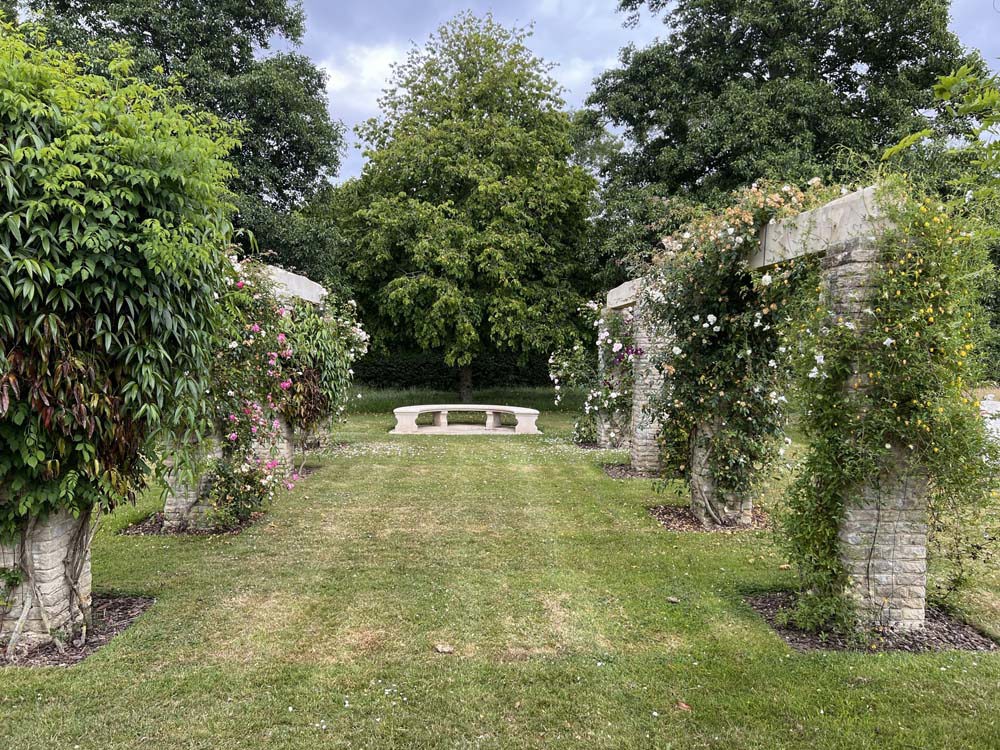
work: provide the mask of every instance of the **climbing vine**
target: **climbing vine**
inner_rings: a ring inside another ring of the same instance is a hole
[[[708,468],[717,496],[748,497],[761,473],[779,452],[785,417],[786,350],[779,335],[779,323],[794,314],[794,293],[815,268],[809,261],[790,262],[765,274],[751,274],[748,260],[759,242],[760,229],[773,220],[798,213],[827,201],[832,193],[815,180],[804,190],[792,185],[756,184],[735,194],[726,210],[697,218],[663,241],[664,248],[646,282],[644,306],[661,339],[670,341],[656,363],[666,374],[663,391],[654,397],[652,405],[660,425],[664,463],[668,475],[691,479],[692,456],[705,447]],[[708,519],[717,524],[732,522],[707,508]]]
[[[580,342],[551,354],[549,361],[549,372],[556,391],[556,405],[561,402],[564,388],[580,388],[585,394],[583,413],[577,417],[574,426],[574,441],[581,444],[596,443],[599,438],[599,429],[603,431],[610,447],[620,447],[627,442],[632,413],[632,399],[634,384],[634,359],[642,353],[634,344],[633,309],[603,310],[597,302],[591,301],[580,310],[590,328],[596,329],[597,354],[595,359],[593,347]]]
[[[960,202],[946,204],[917,194],[901,180],[887,180],[878,198],[891,223],[877,242],[878,266],[859,320],[836,313],[824,298],[811,315],[788,326],[797,385],[802,397],[802,428],[810,447],[789,499],[789,512],[783,523],[787,547],[800,572],[801,593],[792,619],[802,628],[852,628],[855,616],[844,594],[848,581],[839,555],[838,532],[847,505],[860,493],[874,494],[878,503],[884,502],[881,486],[900,471],[926,481],[930,513],[931,552],[938,553],[937,583],[941,591],[951,591],[967,579],[970,561],[986,559],[997,538],[997,524],[987,513],[998,467],[996,446],[990,443],[973,392],[983,372],[982,344],[988,335],[988,318],[981,304],[983,286],[990,281],[992,270],[977,222]]]

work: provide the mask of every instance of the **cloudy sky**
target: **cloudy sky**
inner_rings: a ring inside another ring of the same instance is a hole
[[[364,0],[360,2],[325,2],[321,0],[303,0],[307,15],[307,32],[302,49],[329,73],[328,89],[332,114],[347,125],[349,145],[339,177],[343,179],[360,174],[362,159],[352,129],[354,125],[377,114],[377,99],[389,73],[391,63],[401,60],[412,43],[422,44],[430,33],[460,10],[470,9],[477,13],[491,12],[504,25],[535,25],[530,45],[535,53],[558,66],[553,74],[566,89],[566,98],[571,106],[579,106],[587,96],[593,77],[616,63],[619,49],[630,43],[642,46],[654,39],[662,26],[654,19],[645,17],[636,28],[624,28],[625,16],[616,11],[617,0],[508,0],[492,3],[487,0],[405,2],[400,0]],[[980,48],[995,70],[1000,70],[1000,0],[952,0],[953,28],[966,45]]]

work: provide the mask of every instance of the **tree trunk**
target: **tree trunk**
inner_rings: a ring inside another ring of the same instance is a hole
[[[720,489],[712,472],[711,463],[715,434],[722,427],[719,419],[696,426],[690,438],[690,471],[691,511],[705,527],[725,527],[751,524],[752,519],[752,500]]]
[[[470,403],[472,399],[472,390],[473,382],[472,369],[470,365],[460,366],[458,374],[459,380],[459,398],[462,403]]]

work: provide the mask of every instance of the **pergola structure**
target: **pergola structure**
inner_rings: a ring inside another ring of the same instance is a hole
[[[870,623],[897,629],[921,628],[925,620],[927,523],[926,482],[900,452],[888,474],[854,489],[839,528],[840,557],[850,577],[851,592]],[[820,255],[822,294],[827,308],[859,329],[868,325],[870,317],[862,314],[878,261],[878,236],[887,226],[885,215],[879,210],[874,186],[844,196],[818,208],[766,226],[749,262],[752,269],[764,269],[781,262],[808,255]],[[670,340],[669,332],[657,331],[644,311],[643,281],[636,278],[608,292],[607,310],[611,311],[633,308],[636,344],[644,353],[635,359],[631,452],[633,468],[650,472],[659,470],[660,453],[657,441],[659,426],[647,407],[651,396],[663,387],[663,375],[654,363]],[[845,382],[845,387],[863,392],[866,383],[857,375],[857,382]]]

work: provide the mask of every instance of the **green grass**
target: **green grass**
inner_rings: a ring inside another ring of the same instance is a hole
[[[153,501],[117,512],[94,544],[95,586],[100,590],[152,594],[158,601],[132,628],[83,664],[70,669],[8,669],[0,672],[0,748],[37,748],[666,748],[991,748],[1000,737],[1000,655],[793,653],[741,600],[747,592],[793,585],[766,533],[685,536],[664,532],[649,518],[646,506],[684,498],[656,495],[650,481],[612,482],[599,466],[623,454],[582,451],[567,443],[573,415],[547,411],[539,421],[544,437],[390,436],[392,405],[433,399],[396,393],[365,396],[380,413],[353,413],[336,437],[347,446],[316,461],[321,470],[277,501],[266,521],[237,537],[199,538],[121,537],[112,532],[151,511]],[[544,407],[541,394],[518,392],[476,397]],[[453,655],[435,654],[439,642],[454,646]]]

